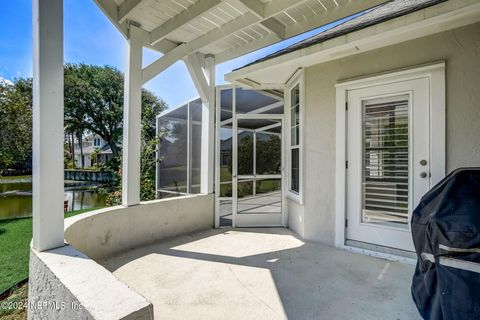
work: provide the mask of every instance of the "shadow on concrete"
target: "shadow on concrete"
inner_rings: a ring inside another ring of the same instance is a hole
[[[410,284],[414,266],[356,254],[313,243],[306,242],[287,229],[279,228],[250,228],[248,229],[215,229],[175,238],[169,241],[135,249],[112,258],[99,262],[121,279],[127,274],[131,282],[127,284],[136,289],[135,278],[135,264],[152,255],[159,255],[158,260],[150,266],[152,274],[159,272],[178,272],[175,268],[158,271],[154,268],[162,269],[157,262],[162,263],[162,257],[181,258],[175,263],[182,264],[195,263],[195,261],[213,262],[231,267],[236,277],[225,279],[223,294],[229,296],[229,281],[239,281],[255,296],[272,282],[278,296],[260,300],[271,309],[274,318],[307,319],[415,319],[419,318],[410,296]],[[259,277],[257,283],[251,283],[249,276],[251,271],[241,267],[267,269],[272,277]],[[276,299],[280,301],[281,308],[268,304]],[[212,288],[192,287],[190,290],[207,291]],[[146,291],[142,293],[148,300],[154,292]],[[187,276],[177,281],[188,281]]]

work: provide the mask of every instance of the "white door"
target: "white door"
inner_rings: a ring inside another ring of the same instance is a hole
[[[347,151],[347,239],[409,251],[414,250],[410,227],[410,214],[430,187],[430,159],[429,82],[428,78],[409,80],[347,91],[348,110],[347,115],[348,146]]]
[[[233,215],[234,227],[253,227],[282,226],[284,221],[283,198],[283,116],[266,114],[258,115],[237,115],[234,121],[233,134]]]

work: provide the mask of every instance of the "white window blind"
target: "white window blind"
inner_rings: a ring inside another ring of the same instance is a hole
[[[363,207],[362,218],[364,222],[404,227],[408,226],[409,194],[409,95],[402,95],[393,97],[363,101]]]

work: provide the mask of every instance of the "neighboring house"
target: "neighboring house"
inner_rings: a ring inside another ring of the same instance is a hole
[[[400,261],[438,269],[434,262],[462,275],[447,294],[464,293],[462,282],[478,278],[479,262],[460,260],[458,256],[478,251],[478,243],[445,250],[446,265],[441,259],[425,259],[425,252],[414,252],[410,227],[411,215],[423,195],[450,172],[459,167],[480,167],[480,2],[476,0],[361,0],[274,0],[178,1],[178,7],[166,0],[95,0],[97,4],[128,41],[125,72],[122,180],[122,205],[69,218],[64,222],[62,210],[63,182],[60,169],[64,146],[50,143],[51,133],[62,136],[62,34],[62,1],[34,0],[34,44],[42,43],[34,48],[34,81],[43,82],[34,92],[34,140],[33,237],[30,259],[29,305],[41,305],[53,300],[67,304],[68,308],[29,308],[29,318],[160,319],[418,319],[410,290],[413,267]],[[158,155],[157,191],[173,198],[140,202],[141,86],[178,61],[184,61],[200,96],[200,107],[193,101],[158,116],[156,126],[170,132]],[[215,66],[321,26],[325,27],[309,38],[225,75],[227,84],[215,87]],[[240,143],[247,129],[262,137],[276,135],[271,144]],[[142,68],[142,51],[144,46],[162,53],[156,61]],[[462,313],[452,298],[450,308]],[[249,161],[260,156],[270,161]],[[81,304],[80,312],[69,306]]]
[[[104,164],[112,158],[112,152],[108,144],[99,136],[95,134],[90,133],[84,136],[82,143],[83,155],[83,167],[87,168],[95,165],[96,164]],[[75,149],[75,164],[77,168],[82,168],[82,158],[80,145],[78,141],[79,140],[75,140],[74,151]]]

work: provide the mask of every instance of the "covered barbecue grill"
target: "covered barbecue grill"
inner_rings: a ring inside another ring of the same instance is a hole
[[[446,177],[422,198],[421,202],[413,212],[412,223],[413,238],[418,260],[412,284],[412,296],[423,319],[480,319],[480,168],[467,168],[456,170]]]

